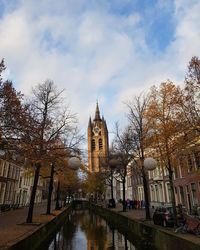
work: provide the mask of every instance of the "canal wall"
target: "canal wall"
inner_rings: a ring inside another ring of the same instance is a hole
[[[62,212],[50,221],[44,224],[45,225],[38,226],[36,230],[29,235],[28,236],[26,235],[21,239],[17,239],[15,244],[14,242],[11,246],[6,249],[11,250],[34,250],[41,246],[44,242],[48,241],[58,230],[61,227],[65,220],[67,216],[70,212],[72,208],[69,206]]]
[[[172,231],[160,227],[149,223],[144,221],[136,220],[129,218],[122,213],[113,211],[114,210],[91,204],[89,205],[90,209],[104,218],[108,222],[117,228],[121,229],[127,234],[128,238],[133,237],[132,238],[140,238],[144,242],[151,244],[158,250],[175,250],[179,249],[184,250],[200,250],[200,239],[192,235],[181,234],[177,234]]]

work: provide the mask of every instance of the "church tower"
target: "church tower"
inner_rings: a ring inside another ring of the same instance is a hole
[[[89,171],[92,172],[99,172],[100,170],[100,158],[106,159],[106,157],[108,157],[109,144],[108,139],[108,132],[106,122],[103,117],[103,115],[101,119],[100,114],[98,103],[96,105],[95,117],[92,122],[91,118],[89,119],[88,130],[88,159]]]

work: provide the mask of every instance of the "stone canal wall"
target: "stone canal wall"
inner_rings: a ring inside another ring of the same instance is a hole
[[[6,249],[13,250],[34,250],[39,248],[42,249],[43,243],[49,241],[52,237],[57,232],[64,222],[68,215],[72,209],[81,209],[88,208],[105,219],[110,225],[115,227],[122,233],[126,235],[127,239],[135,243],[138,241],[147,244],[147,246],[153,245],[157,250],[175,250],[179,249],[184,250],[200,250],[200,238],[192,235],[186,234],[176,234],[171,230],[166,229],[159,226],[156,226],[147,222],[139,220],[135,220],[126,216],[125,213],[119,212],[100,206],[86,202],[82,203],[75,203],[70,206],[54,218],[49,222],[45,224],[40,226],[33,232],[29,235],[17,240],[13,245]],[[140,247],[137,249],[141,249]]]
[[[139,238],[143,241],[146,241],[147,244],[150,243],[158,250],[175,250],[179,249],[184,250],[200,250],[200,239],[196,236],[191,235],[187,234],[177,234],[172,231],[174,230],[169,230],[143,221],[137,220],[132,219],[127,217],[122,213],[116,212],[111,209],[106,208],[92,204],[91,203],[90,209],[101,216],[109,223],[116,227],[120,232],[120,229],[126,234],[128,239],[135,238],[135,239]]]
[[[44,242],[51,238],[58,230],[61,227],[70,211],[71,211],[71,207],[68,207],[62,212],[50,221],[45,224],[38,227],[37,228],[34,232],[27,236],[27,235],[21,239],[17,239],[16,243],[12,244],[9,248],[6,249],[13,250],[32,250],[36,249],[41,246]]]

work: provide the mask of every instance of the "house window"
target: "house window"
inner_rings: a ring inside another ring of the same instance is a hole
[[[193,167],[193,164],[191,155],[188,155],[187,159],[188,167],[188,172],[191,172]]]
[[[178,167],[176,165],[174,168],[174,177],[175,179],[178,178]]]
[[[195,160],[196,168],[200,168],[200,152],[194,152],[194,156]]]
[[[3,176],[4,169],[5,161],[1,160],[0,161],[0,176]]]
[[[6,183],[2,182],[0,182],[0,204],[3,203],[5,191]]]
[[[179,187],[180,193],[180,198],[182,199],[180,199],[183,206],[185,204],[184,191],[183,186],[181,186]]]
[[[128,177],[128,186],[131,187],[132,186],[131,177]]]
[[[171,198],[171,188],[169,183],[167,183],[167,187],[168,195],[168,200],[170,203],[172,199]]]
[[[182,156],[180,156],[179,161],[179,175],[181,179],[182,177],[182,169],[184,169],[186,160],[186,158]]]
[[[22,184],[22,176],[20,176],[19,183],[19,188],[21,188]]]
[[[152,184],[151,189],[151,197],[152,201],[155,201],[154,192],[154,186]]]
[[[3,173],[3,177],[7,177],[7,173],[8,167],[6,163],[4,165]]]
[[[193,205],[197,204],[197,202],[198,204],[197,199],[196,187],[195,183],[191,183],[191,188],[193,201]]]
[[[155,201],[159,201],[160,200],[159,195],[158,187],[159,186],[155,185],[155,194],[156,196]]]

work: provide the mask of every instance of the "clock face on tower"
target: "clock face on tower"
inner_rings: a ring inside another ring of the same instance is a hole
[[[99,135],[100,130],[98,126],[95,126],[93,129],[93,131],[95,135]]]

